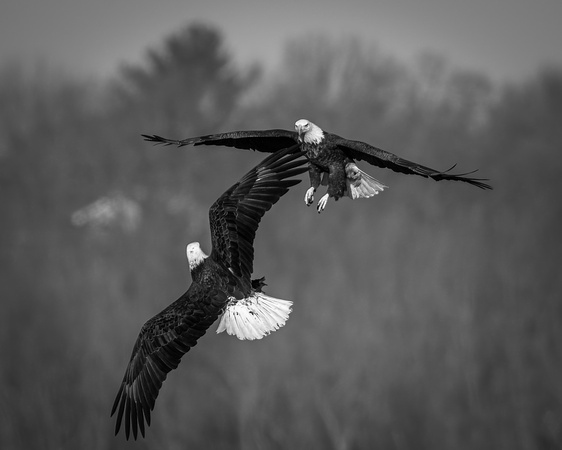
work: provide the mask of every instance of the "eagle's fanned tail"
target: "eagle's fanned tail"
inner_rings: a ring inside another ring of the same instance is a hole
[[[292,302],[287,300],[271,297],[260,291],[253,291],[251,295],[241,300],[232,299],[226,308],[221,318],[216,332],[219,333],[225,331],[230,335],[234,335],[241,340],[251,340],[260,339],[268,335],[272,332],[284,326],[292,309]]]
[[[387,187],[365,172],[358,168],[356,164],[352,163],[348,163],[345,168],[346,174],[346,182],[347,194],[351,199],[364,198],[369,198],[376,195]]]

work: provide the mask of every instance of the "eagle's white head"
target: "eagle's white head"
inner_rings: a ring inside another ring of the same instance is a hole
[[[186,250],[186,254],[190,271],[194,270],[197,267],[208,257],[201,249],[199,242],[194,242],[187,245]]]
[[[324,138],[324,133],[322,129],[313,123],[305,119],[299,119],[295,124],[295,129],[297,132],[299,141],[308,144],[317,144],[321,143]]]

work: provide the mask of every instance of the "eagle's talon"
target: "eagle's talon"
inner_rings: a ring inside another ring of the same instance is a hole
[[[315,189],[314,187],[311,187],[306,191],[304,199],[306,205],[309,206],[313,203],[314,199],[314,195]]]
[[[319,213],[321,213],[325,208],[327,204],[327,202],[329,198],[329,194],[325,194],[319,201],[317,207],[318,214]]]

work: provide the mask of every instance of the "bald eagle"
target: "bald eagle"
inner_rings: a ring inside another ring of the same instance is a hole
[[[164,138],[157,135],[142,135],[146,141],[181,147],[188,145],[219,145],[244,149],[250,149],[262,152],[274,152],[297,143],[302,151],[306,152],[311,187],[306,191],[304,201],[309,206],[313,203],[315,192],[321,184],[327,184],[327,192],[318,202],[317,211],[322,212],[325,208],[328,200],[331,196],[336,200],[344,196],[352,198],[369,198],[387,187],[357,167],[355,160],[363,160],[373,165],[406,174],[413,174],[436,180],[448,180],[463,181],[483,189],[491,189],[491,186],[485,183],[486,179],[467,177],[474,172],[455,174],[449,172],[454,166],[446,171],[438,171],[404,159],[396,155],[360,141],[349,140],[323,130],[318,126],[306,119],[300,119],[295,124],[295,131],[279,129],[248,131],[235,131],[176,140]]]
[[[264,279],[251,280],[254,253],[253,244],[258,225],[262,217],[290,188],[302,180],[291,178],[306,171],[306,159],[294,146],[271,155],[251,170],[238,182],[225,192],[212,206],[209,211],[212,249],[210,255],[204,254],[198,242],[187,245],[186,251],[192,282],[187,291],[177,300],[144,324],[133,348],[131,357],[111,411],[112,416],[117,412],[115,435],[119,432],[123,419],[127,440],[131,432],[136,440],[139,429],[144,438],[146,425],[150,425],[150,413],[153,409],[160,389],[169,372],[177,367],[183,355],[192,348],[211,325],[220,318],[217,332],[225,331],[242,339],[259,339],[284,325],[291,310],[292,302],[268,296],[261,291],[265,284]]]

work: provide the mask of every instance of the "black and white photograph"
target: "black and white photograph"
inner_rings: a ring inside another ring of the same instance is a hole
[[[113,1],[7,0],[0,5],[0,444],[1,450],[286,450],[562,450],[562,39],[562,2],[553,0],[368,0],[331,1],[117,0]]]

